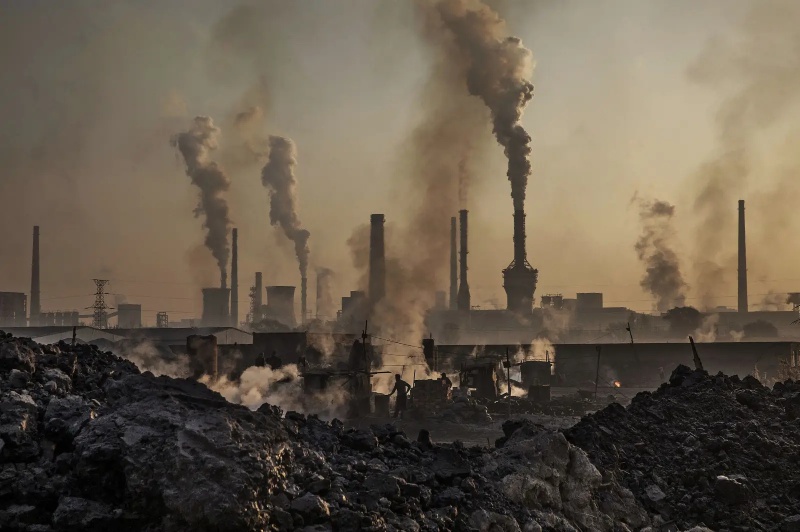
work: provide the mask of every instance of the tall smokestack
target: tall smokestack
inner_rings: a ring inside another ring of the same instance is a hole
[[[469,311],[471,307],[470,294],[467,278],[467,257],[468,251],[467,247],[468,237],[467,228],[468,220],[468,210],[459,210],[460,220],[460,282],[458,291],[457,302],[458,310],[465,311]]]
[[[39,226],[34,226],[33,231],[32,261],[31,280],[31,289],[30,316],[29,323],[31,326],[39,324],[41,311],[40,300],[40,266],[39,243]]]
[[[370,246],[369,267],[369,298],[370,308],[374,309],[375,305],[382,300],[385,295],[385,283],[386,279],[385,260],[384,226],[385,218],[383,214],[371,214]]]
[[[738,311],[741,313],[748,313],[747,277],[746,256],[745,212],[744,200],[739,200],[739,221],[738,244]]]
[[[456,217],[451,217],[451,235],[450,278],[450,287],[449,308],[455,311],[458,307],[458,273],[457,250],[457,221]]]
[[[538,270],[533,269],[527,261],[526,254],[525,219],[524,209],[517,209],[514,213],[514,232],[513,236],[514,246],[514,261],[503,271],[504,279],[504,286],[507,296],[507,306],[508,310],[519,313],[527,313],[532,312],[533,298],[538,278]]]
[[[304,274],[301,278],[301,324],[305,324],[307,316],[307,278]]]
[[[239,327],[238,299],[238,228],[232,228],[232,249],[231,272],[231,293],[230,308],[232,326]]]

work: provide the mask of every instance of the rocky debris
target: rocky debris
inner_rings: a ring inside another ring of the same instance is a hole
[[[800,422],[794,409],[800,402],[800,382],[777,383],[771,390],[752,377],[713,376],[680,365],[666,383],[653,393],[639,393],[627,408],[615,404],[587,417],[565,433],[569,441],[583,448],[607,480],[616,480],[628,488],[648,510],[684,527],[702,525],[718,530],[788,530],[800,504]]]
[[[41,346],[2,335],[0,345],[5,360],[28,362],[3,365],[0,375],[0,530],[46,532],[61,530],[351,530],[422,531],[455,530],[515,531],[630,530],[649,525],[646,513],[629,492],[616,483],[604,481],[584,453],[559,434],[528,423],[509,424],[503,444],[494,449],[431,442],[428,437],[414,442],[392,425],[374,426],[369,430],[346,429],[340,421],[326,422],[264,404],[256,412],[228,402],[198,382],[141,374],[131,363],[89,346]]]
[[[454,397],[452,401],[447,403],[444,407],[438,414],[437,418],[444,422],[461,423],[488,424],[492,422],[492,418],[489,413],[487,406],[479,403],[477,400],[462,395]]]

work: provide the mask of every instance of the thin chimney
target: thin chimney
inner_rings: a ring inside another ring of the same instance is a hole
[[[460,220],[460,283],[458,293],[458,310],[463,311],[469,311],[471,307],[471,300],[467,276],[467,257],[468,251],[467,247],[468,237],[468,229],[467,225],[468,215],[468,210],[459,210]]]
[[[232,228],[232,248],[231,271],[231,302],[230,300],[231,310],[230,308],[232,326],[239,327],[238,299],[238,228]]]
[[[383,214],[371,214],[371,221],[370,244],[369,269],[369,300],[370,308],[373,309],[378,302],[382,300],[385,295],[385,255],[384,226],[385,218]]]
[[[34,226],[33,231],[32,263],[31,278],[31,290],[30,315],[29,324],[32,326],[39,325],[41,312],[40,295],[40,265],[39,242],[39,226]]]
[[[450,244],[451,248],[450,263],[450,289],[449,308],[455,311],[458,307],[458,272],[457,249],[457,217],[451,217],[451,239]]]
[[[738,311],[741,313],[748,313],[747,277],[746,254],[745,214],[745,204],[744,200],[739,200],[739,222],[738,245]]]
[[[253,300],[253,321],[259,321],[261,318],[261,314],[263,303],[263,289],[262,272],[255,272],[255,282]]]
[[[301,277],[301,318],[300,323],[305,325],[307,317],[307,278],[305,275]]]

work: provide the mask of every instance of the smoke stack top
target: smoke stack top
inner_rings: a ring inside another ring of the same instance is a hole
[[[493,132],[499,144],[503,146],[508,162],[507,176],[511,184],[511,193],[515,211],[524,209],[527,181],[532,169],[529,159],[531,138],[520,123],[524,108],[533,96],[533,85],[529,80],[533,72],[533,54],[521,44],[521,40],[507,35],[505,23],[496,12],[482,4],[473,5],[465,0],[443,0],[436,5],[445,27],[453,34],[457,46],[467,60],[466,82],[470,94],[479,97],[490,110],[493,122]]]
[[[210,153],[217,148],[220,131],[214,124],[210,117],[200,116],[195,118],[192,126],[189,131],[177,134],[171,140],[171,144],[179,150],[185,162],[187,175],[200,191],[200,200],[194,212],[196,217],[205,216],[203,226],[207,229],[205,244],[216,260],[220,271],[221,287],[225,289],[227,282],[227,266],[230,250],[227,238],[230,224],[229,211],[225,193],[230,188],[230,181],[224,172],[210,157]]]
[[[284,137],[271,136],[269,140],[270,150],[268,161],[262,171],[262,184],[268,188],[270,197],[270,221],[273,226],[280,225],[285,234],[294,244],[300,270],[301,278],[306,278],[310,251],[308,244],[310,233],[302,227],[297,208],[297,183],[294,173],[294,169],[297,163],[296,158],[296,149],[292,140]]]

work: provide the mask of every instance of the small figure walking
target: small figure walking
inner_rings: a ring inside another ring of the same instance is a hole
[[[394,418],[398,418],[398,415],[402,420],[402,413],[406,410],[408,390],[410,389],[410,385],[401,379],[401,375],[397,374],[395,376],[395,386],[389,394],[390,396],[397,392],[397,398],[395,404]]]

